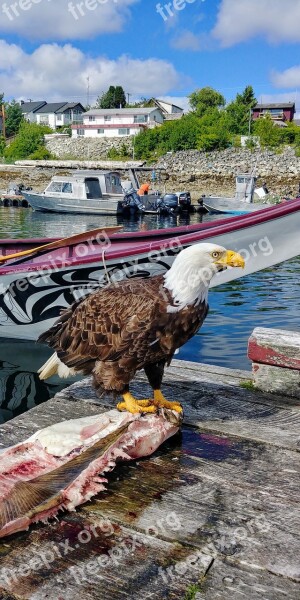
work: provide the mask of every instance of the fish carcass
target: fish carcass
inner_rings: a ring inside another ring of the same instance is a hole
[[[173,411],[162,409],[156,414],[141,415],[113,410],[99,415],[61,422],[57,424],[38,431],[28,440],[4,450],[0,455],[0,538],[29,528],[30,524],[40,521],[46,522],[50,517],[54,517],[62,509],[72,511],[77,506],[87,501],[93,496],[105,489],[106,479],[104,475],[115,467],[117,459],[130,460],[150,455],[166,440],[177,432],[181,423],[181,416]]]

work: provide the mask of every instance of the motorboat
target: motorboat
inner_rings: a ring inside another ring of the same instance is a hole
[[[267,200],[260,202],[256,201],[256,196],[261,197],[261,194],[257,193],[261,188],[255,188],[257,178],[251,174],[238,174],[236,177],[236,190],[235,197],[208,196],[202,195],[201,198],[201,203],[208,212],[212,214],[217,214],[224,213],[238,215],[249,213],[266,208],[269,204]]]
[[[122,215],[139,213],[150,214],[170,214],[190,209],[191,199],[189,192],[170,193],[161,195],[158,191],[141,197],[137,192],[139,184],[137,176],[132,169],[130,173],[131,180],[129,189],[124,189],[120,174],[114,171],[77,171],[70,175],[54,176],[44,191],[40,193],[24,190],[23,195],[34,211],[91,215]]]

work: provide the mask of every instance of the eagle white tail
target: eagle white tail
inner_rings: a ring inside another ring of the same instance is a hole
[[[54,353],[42,367],[38,371],[39,376],[40,380],[44,380],[49,378],[54,375],[58,374],[59,378],[67,378],[71,376],[76,375],[74,369],[71,369],[61,362],[56,353]]]

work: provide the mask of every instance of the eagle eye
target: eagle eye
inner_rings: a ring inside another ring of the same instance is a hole
[[[214,258],[218,258],[220,256],[220,252],[216,251],[212,252],[212,257]]]

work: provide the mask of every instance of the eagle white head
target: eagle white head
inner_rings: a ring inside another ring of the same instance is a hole
[[[229,267],[244,267],[245,262],[241,255],[231,250],[227,250],[223,247],[212,243],[198,243],[190,246],[180,252],[176,257],[170,269],[164,276],[164,287],[171,291],[174,303],[179,309],[187,305],[203,302],[207,300],[208,290],[212,277],[218,272],[224,270]]]

